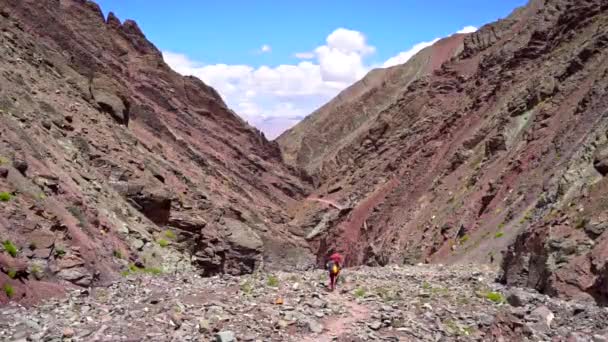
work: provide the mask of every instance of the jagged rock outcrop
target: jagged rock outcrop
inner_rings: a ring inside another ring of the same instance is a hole
[[[0,0],[0,198],[0,237],[5,246],[0,249],[0,284],[14,287],[9,299],[30,303],[71,286],[103,285],[132,268],[168,271],[183,269],[205,274],[250,272],[266,263],[276,268],[292,267],[291,257],[303,265],[313,260],[305,240],[289,232],[283,225],[291,219],[288,209],[307,193],[309,185],[300,179],[299,172],[283,164],[279,148],[227,107],[217,92],[196,78],[180,76],[166,65],[159,50],[148,40],[135,22],[129,20],[122,22],[111,12],[106,19],[95,2],[83,0],[41,1],[33,0]],[[214,248],[204,251],[206,260],[220,260],[218,264],[198,260],[199,247],[206,243]],[[7,293],[0,292],[0,304],[8,301]],[[13,280],[13,268],[20,276]]]
[[[310,170],[318,185],[312,196],[338,202],[349,201],[353,210],[313,241],[320,262],[329,248],[347,254],[347,264],[474,261],[501,264],[505,272],[502,280],[511,285],[529,286],[551,295],[583,298],[606,304],[606,234],[601,223],[605,220],[606,204],[605,149],[608,124],[608,63],[608,3],[600,0],[533,0],[504,19],[464,36],[462,51],[433,71],[400,86],[370,123],[358,126],[346,137],[338,135],[330,153],[318,153],[296,133],[307,129],[320,115],[316,113],[278,139],[287,158]],[[297,222],[309,222],[322,204],[310,202],[296,217]],[[383,95],[369,93],[371,104]],[[334,103],[348,102],[349,98],[338,98]],[[322,125],[334,125],[330,116]],[[464,225],[467,234],[458,234]]]
[[[297,125],[284,133],[277,139],[286,162],[304,169],[311,174],[316,174],[324,161],[335,157],[335,153],[353,137],[370,128],[384,109],[398,98],[402,91],[411,83],[419,78],[429,74],[436,69],[444,62],[456,55],[462,50],[464,35],[457,34],[436,42],[433,46],[425,48],[403,65],[399,65],[384,69],[374,69],[362,79],[341,92],[337,97],[314,112]]]

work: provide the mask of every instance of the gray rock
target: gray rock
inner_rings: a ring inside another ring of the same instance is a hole
[[[368,327],[373,330],[379,330],[382,326],[383,325],[382,322],[378,321],[373,321],[375,322],[368,323]]]
[[[205,333],[209,333],[211,330],[210,322],[207,320],[202,318],[198,320],[198,328],[199,332],[205,334]]]
[[[602,335],[595,334],[597,335],[593,335],[593,342],[608,342],[608,336]]]
[[[69,281],[77,285],[83,286],[87,286],[91,285],[93,277],[88,271],[88,270],[82,267],[78,267],[76,268],[62,269],[56,274],[60,278]]]
[[[541,323],[543,327],[545,327],[549,329],[551,328],[551,324],[555,316],[553,312],[543,305],[544,306],[540,306],[531,312],[530,316],[535,320]]]
[[[308,329],[313,333],[317,333],[315,334],[321,333],[324,329],[323,325],[315,320],[311,320],[313,319],[307,321],[307,323]]]
[[[234,332],[230,331],[223,331],[216,334],[216,341],[219,342],[235,342],[236,340]]]
[[[524,306],[530,302],[531,296],[523,290],[515,288],[514,288],[510,290],[509,290],[506,295],[506,299],[509,304],[515,307],[520,307]]]

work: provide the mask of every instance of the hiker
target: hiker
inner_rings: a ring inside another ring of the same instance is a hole
[[[327,269],[329,273],[329,285],[330,291],[333,291],[337,282],[338,276],[341,269],[341,265],[343,258],[339,253],[333,253],[329,258],[329,260],[326,265]]]

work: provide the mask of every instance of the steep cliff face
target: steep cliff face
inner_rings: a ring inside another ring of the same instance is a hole
[[[300,123],[277,138],[286,162],[294,166],[302,168],[311,174],[317,174],[324,161],[335,157],[335,152],[346,145],[373,125],[380,113],[398,97],[409,84],[419,78],[429,74],[443,63],[453,57],[461,51],[464,35],[458,34],[441,40],[433,45],[422,50],[406,63],[388,68],[373,70],[362,79],[343,91],[335,98],[307,117]]]
[[[293,221],[310,230],[302,232],[318,250],[319,258],[330,248],[346,253],[348,264],[433,261],[440,262],[476,261],[503,264],[505,283],[531,286],[552,295],[581,296],[601,301],[606,299],[606,203],[606,152],[608,121],[608,48],[608,3],[600,0],[534,0],[505,19],[485,26],[464,38],[462,52],[436,70],[407,84],[372,121],[341,142],[331,154],[322,154],[315,175],[320,184],[307,206],[300,209]],[[285,142],[293,132],[279,139],[288,157],[311,155],[309,147],[297,147],[300,140]],[[330,202],[340,209],[325,208]],[[304,165],[312,158],[302,156]],[[503,261],[501,253],[509,249]]]
[[[278,144],[267,141],[260,132],[249,126],[227,107],[216,91],[194,78],[179,76],[164,63],[160,52],[151,44],[133,21],[122,22],[111,13],[106,19],[95,2],[82,0],[1,0],[0,5],[0,160],[0,236],[5,245],[0,257],[0,283],[14,287],[13,298],[26,302],[58,292],[67,284],[85,286],[106,283],[128,268],[152,271],[194,267],[204,275],[227,272],[234,274],[246,273],[263,266],[282,267],[281,259],[292,267],[305,267],[311,259],[305,241],[289,233],[283,226],[290,220],[289,208],[308,191],[308,187],[290,167],[283,165]],[[3,291],[0,302],[8,299]]]

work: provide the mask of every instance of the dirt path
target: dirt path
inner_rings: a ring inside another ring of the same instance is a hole
[[[301,341],[304,342],[328,342],[332,341],[336,338],[348,333],[350,329],[350,325],[355,322],[367,319],[369,316],[369,309],[337,293],[330,293],[327,298],[332,302],[340,302],[345,308],[345,315],[341,316],[332,316],[325,319],[322,322],[324,329],[322,333],[318,335],[304,337]]]

